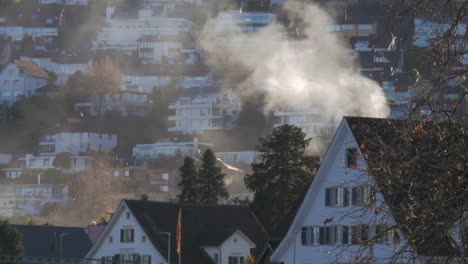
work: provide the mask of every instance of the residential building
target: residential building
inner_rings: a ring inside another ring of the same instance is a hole
[[[21,41],[25,35],[29,35],[38,41],[50,43],[52,38],[54,38],[58,36],[59,29],[64,25],[63,9],[59,6],[55,5],[44,5],[42,6],[29,3],[29,1],[24,1],[0,8],[0,34],[12,41]]]
[[[74,52],[73,53],[57,52],[46,52],[36,51],[33,55],[21,56],[21,59],[27,59],[31,60],[39,66],[45,70],[49,72],[53,72],[56,76],[55,85],[64,85],[70,76],[79,71],[84,72],[90,66],[91,62],[91,54],[78,53]]]
[[[88,5],[88,0],[39,0],[39,3],[42,4],[54,4],[71,5]]]
[[[137,40],[138,44],[138,56],[140,61],[145,64],[172,63],[196,64],[199,60],[199,52],[195,46],[195,41],[194,37],[186,33],[187,34],[173,35],[162,35],[158,34],[150,35],[143,35]]]
[[[201,133],[211,130],[217,130],[230,129],[235,126],[239,113],[239,100],[237,96],[230,91],[223,91],[225,92],[213,93],[208,93],[199,95],[192,98],[188,97],[181,97],[174,103],[169,105],[169,109],[174,111],[174,115],[169,116],[168,120],[172,121],[173,126],[169,127],[169,132],[176,132],[184,134]]]
[[[0,153],[0,166],[3,165],[9,164],[11,161],[13,156],[11,155],[13,154],[6,154]]]
[[[69,206],[68,186],[63,184],[26,184],[22,185],[12,184],[4,184],[0,186],[0,215],[3,217],[11,217],[15,215],[40,215],[42,211],[43,206],[47,204],[57,204],[65,208]]]
[[[87,252],[91,249],[92,245],[91,241],[89,239],[85,228],[77,227],[66,227],[46,225],[12,225],[22,234],[22,243],[24,250],[24,257],[25,261],[30,263],[32,262],[41,263],[49,261],[52,258],[65,258],[69,260],[61,259],[56,261],[63,263],[72,263],[74,259],[76,261],[83,259]]]
[[[86,102],[81,102],[75,103],[75,111],[87,115],[95,116],[104,114],[109,111],[117,111],[123,116],[143,116],[149,112],[151,108],[150,94],[142,86],[134,85],[126,85],[124,89],[105,94],[103,99],[98,96],[92,96],[90,101]]]
[[[399,262],[404,263],[415,261],[414,256],[422,257],[426,254],[433,254],[439,250],[432,246],[427,252],[414,252],[406,242],[405,233],[397,227],[398,220],[394,211],[403,204],[383,198],[385,194],[379,191],[377,181],[369,173],[370,165],[368,161],[374,153],[365,152],[366,148],[366,140],[373,139],[372,135],[377,136],[398,135],[390,132],[398,129],[396,124],[401,121],[396,120],[349,117],[345,117],[338,128],[334,137],[312,182],[299,207],[288,223],[286,227],[284,236],[272,255],[271,259],[272,263],[306,263],[312,259],[316,263],[343,263],[368,260],[377,263]],[[435,241],[439,246],[444,247],[446,241]],[[428,241],[412,242],[419,245]],[[428,263],[417,261],[413,263]],[[390,146],[394,141],[389,141]],[[404,122],[399,124],[406,126]]]
[[[431,21],[430,19],[418,18],[414,18],[414,26],[413,45],[421,47],[430,47],[434,41],[441,37],[446,31],[450,29],[452,23],[445,22],[441,22]],[[466,23],[459,23],[455,29],[454,28],[454,33],[462,40],[465,35],[466,35],[467,25]],[[457,47],[461,47],[458,44]]]
[[[50,78],[48,74],[39,66],[30,60],[15,60],[14,62],[6,65],[0,72],[0,101],[8,105],[13,104],[19,96],[30,96],[36,93],[36,90],[45,86],[46,86]]]
[[[241,163],[247,164],[249,165],[252,163],[258,162],[262,153],[257,151],[232,151],[228,152],[215,152],[216,157],[220,159],[225,163],[231,165],[235,165]]]
[[[109,26],[102,28],[97,34],[96,39],[93,44],[93,49],[111,49],[118,50],[129,53],[138,49],[138,40],[144,35],[155,35],[176,36],[185,33],[189,33],[193,31],[193,25],[191,21],[181,18],[172,18],[167,16],[167,9],[163,6],[146,6],[133,10],[129,9],[135,7],[113,6],[108,6],[106,10],[106,20]]]
[[[357,36],[368,36],[377,34],[377,26],[378,22],[375,17],[360,16],[350,17],[346,16],[339,19],[336,23],[328,25],[328,32],[339,37],[345,38],[349,38]]]
[[[151,144],[138,144],[133,147],[133,157],[137,160],[145,160],[162,158],[167,157],[174,157],[179,154],[190,156],[196,155],[203,149],[210,148],[214,147],[212,143],[204,142],[199,142],[198,138],[194,138],[193,141],[176,141],[168,140],[166,141],[162,140],[158,142]]]
[[[66,152],[72,155],[85,155],[91,151],[96,152],[111,152],[117,145],[117,135],[109,132],[106,133],[90,128],[75,126],[71,126],[63,128],[53,129],[39,138],[39,156],[48,156]]]
[[[32,154],[27,154],[23,157],[18,158],[19,167],[10,167],[2,169],[8,181],[15,181],[26,171],[37,171],[39,175],[41,171],[52,169],[58,169],[65,173],[77,173],[82,172],[90,168],[92,159],[93,158],[89,156],[77,155],[71,155],[70,158],[71,163],[69,168],[62,168],[54,166],[54,162],[57,157],[53,154],[36,156]]]
[[[271,23],[275,22],[277,18],[275,14],[271,13],[244,12],[235,11],[231,11],[229,12],[222,12],[218,14],[216,22],[223,31],[228,34],[238,32],[248,33],[257,32],[271,24]]]
[[[243,263],[249,254],[253,256],[257,263],[266,263],[269,253],[268,236],[248,206],[242,206],[207,204],[183,204],[148,201],[145,196],[142,200],[123,200],[114,213],[110,221],[103,232],[86,257],[96,259],[116,259],[129,261],[138,259],[143,263],[201,263],[238,264]],[[176,251],[178,218],[180,222],[180,256]]]
[[[282,125],[294,125],[302,129],[305,134],[309,137],[313,138],[322,137],[332,137],[339,123],[338,123],[337,117],[323,115],[323,113],[317,110],[305,109],[301,109],[293,107],[282,106],[279,110],[275,111],[273,115],[277,120],[274,125],[274,127],[278,127]]]
[[[164,64],[148,64],[134,65],[131,67],[124,69],[123,68],[125,85],[135,86],[141,86],[143,90],[149,93],[156,87],[161,88],[174,87],[190,89],[191,88],[200,88],[213,86],[215,83],[211,70],[207,66],[196,63],[198,64],[174,64],[170,65]]]

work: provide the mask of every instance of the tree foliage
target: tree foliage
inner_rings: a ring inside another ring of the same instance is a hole
[[[178,196],[179,202],[183,203],[185,202],[194,203],[198,202],[201,195],[199,185],[200,185],[200,181],[197,169],[193,158],[189,157],[185,157],[184,160],[183,165],[179,168],[181,180],[178,185],[182,191]]]
[[[56,154],[53,164],[54,167],[67,169],[71,168],[71,154],[67,152],[64,152]]]
[[[217,203],[220,198],[228,198],[228,193],[224,181],[225,174],[222,173],[221,167],[218,167],[216,157],[211,149],[207,149],[204,153],[202,158],[202,162],[201,166],[199,170],[200,188],[200,202],[207,203]]]
[[[7,221],[0,221],[0,255],[15,256],[21,256],[25,253],[22,245],[22,235]]]
[[[291,125],[284,125],[275,129],[272,134],[264,138],[260,138],[257,150],[262,153],[261,162],[252,164],[253,173],[245,176],[245,183],[248,188],[255,193],[252,207],[257,216],[267,231],[273,231],[276,224],[280,223],[296,202],[301,195],[306,191],[314,175],[319,162],[318,158],[306,155],[306,150],[311,140],[306,138],[306,134],[299,128]]]

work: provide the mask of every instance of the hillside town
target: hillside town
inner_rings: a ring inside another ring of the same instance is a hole
[[[0,263],[182,264],[411,263],[468,263],[468,124],[468,5],[466,1],[394,0],[0,0]]]

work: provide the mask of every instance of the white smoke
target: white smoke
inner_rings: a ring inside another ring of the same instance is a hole
[[[295,0],[290,0],[285,2],[284,8],[290,17],[300,18],[304,23],[304,38],[299,40],[292,40],[287,37],[286,28],[278,23],[273,23],[262,31],[254,34],[246,34],[239,31],[232,31],[226,32],[226,25],[221,24],[214,20],[208,22],[202,33],[201,44],[206,53],[208,63],[216,67],[223,67],[235,71],[230,65],[240,66],[251,73],[247,79],[238,85],[237,92],[243,95],[258,92],[266,94],[267,110],[273,110],[281,106],[293,107],[299,109],[318,110],[324,115],[339,117],[346,115],[351,115],[375,117],[386,117],[389,111],[386,100],[381,87],[376,83],[362,76],[357,72],[352,59],[344,45],[335,37],[328,32],[328,25],[333,23],[331,18],[321,9],[317,5],[299,3]]]

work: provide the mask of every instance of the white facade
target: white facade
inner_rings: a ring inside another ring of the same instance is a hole
[[[209,130],[218,130],[229,129],[233,127],[238,118],[239,110],[239,101],[237,96],[231,92],[224,92],[209,94],[204,94],[191,98],[183,97],[179,98],[175,104],[170,104],[168,108],[175,111],[175,115],[169,116],[168,120],[173,121],[174,126],[167,129],[171,132],[178,132],[186,134],[197,133],[202,133]]]
[[[199,153],[202,148],[212,148],[214,144],[203,142],[199,142],[196,137],[193,142],[170,142],[172,141],[164,142],[159,142],[152,144],[137,144],[133,149],[133,156],[136,159],[155,159],[163,157],[174,157],[178,153],[184,154],[189,156],[193,156]]]
[[[122,77],[127,85],[135,85],[143,87],[143,89],[151,93],[154,87],[164,87],[169,85],[175,81],[179,87],[190,89],[188,88],[193,88],[208,87],[214,84],[212,73],[208,72],[200,74],[187,73],[179,78],[178,76],[172,76],[167,73],[157,73],[157,72],[150,75],[145,74],[133,73],[127,73]]]
[[[117,146],[117,135],[108,133],[84,132],[58,132],[56,133],[48,134],[41,137],[39,143],[39,155],[53,155],[58,153],[67,152],[73,155],[79,155],[90,151],[99,152],[108,152]]]
[[[415,29],[414,27],[413,44],[414,46],[425,47],[429,47],[431,44],[431,42],[440,37],[448,30],[450,29],[451,25],[448,23],[438,23],[426,20],[419,18],[415,18],[414,21]],[[459,36],[465,36],[467,28],[467,24],[461,23],[455,28],[454,32]]]
[[[250,164],[259,161],[261,156],[261,153],[256,151],[236,151],[232,152],[215,152],[216,157],[220,159],[225,163],[231,165],[242,163]]]
[[[134,216],[123,201],[113,215],[111,220],[91,250],[86,256],[86,258],[97,259],[107,258],[110,262],[115,255],[120,255],[120,260],[130,261],[134,260],[135,255],[139,255],[141,260],[141,264],[147,264],[156,263],[167,264],[167,262],[164,258],[153,245]],[[133,242],[121,242],[121,230],[133,230],[130,232]],[[144,262],[143,260],[146,256],[150,256],[150,262]]]
[[[115,49],[127,51],[137,50],[138,46],[137,40],[144,35],[153,35],[157,34],[170,35],[176,35],[183,33],[191,32],[193,29],[193,23],[188,20],[180,18],[166,18],[164,12],[156,17],[153,13],[153,11],[150,7],[146,7],[138,11],[138,16],[134,18],[123,18],[115,17],[117,8],[113,6],[108,6],[106,12],[106,19],[109,24],[109,26],[102,29],[97,33],[97,37],[93,44],[93,49]]]
[[[383,226],[390,226],[395,224],[381,193],[376,193],[374,197],[371,190],[375,185],[371,177],[365,174],[367,165],[347,123],[343,121],[339,127],[333,140],[295,218],[286,235],[271,257],[272,262],[295,263],[319,263],[344,263],[355,262],[357,257],[362,260],[371,255],[376,263],[388,263],[404,245],[403,236],[399,230],[385,232],[381,238],[381,243],[374,242],[372,247],[364,247],[359,244],[359,240],[364,236],[369,239],[375,236]],[[347,152],[352,149],[358,154],[357,162],[349,167]],[[407,259],[396,259],[397,262],[406,263]],[[359,190],[359,199],[355,198],[358,192],[354,190]],[[367,200],[370,205],[361,205]],[[379,213],[374,213],[375,208],[379,208]],[[359,232],[361,238],[356,237]]]
[[[274,112],[274,116],[279,120],[273,125],[276,127],[283,125],[294,125],[302,129],[307,136],[311,138],[333,136],[334,133],[339,124],[339,121],[336,117],[323,115],[323,113],[317,110],[313,110],[301,109],[289,107],[282,107],[282,108]]]
[[[250,254],[250,249],[255,247],[255,244],[244,234],[241,231],[237,230],[220,245],[203,247],[204,251],[213,259],[214,263],[225,264],[229,264],[234,263],[239,264],[243,264],[246,258]]]
[[[0,216],[5,217],[11,217],[15,215],[39,215],[44,205],[48,203],[58,204],[64,207],[68,207],[68,186],[60,184],[30,184],[26,185],[0,185]]]
[[[45,86],[48,82],[48,77],[46,73],[42,71],[42,72],[39,78],[35,73],[35,72],[39,66],[34,64],[30,61],[15,61],[14,63],[10,63],[5,66],[0,73],[0,103],[5,103],[9,105],[13,104],[16,100],[18,96],[31,96],[35,94],[36,90]],[[35,69],[27,68],[23,68],[23,62],[29,66],[31,66]]]
[[[65,62],[57,61],[52,58],[40,58],[30,57],[31,60],[42,68],[50,72],[54,72],[57,77],[55,84],[60,85],[64,85],[70,76],[79,71],[84,72],[90,65],[92,61],[84,62]],[[28,59],[28,57],[22,57],[22,59]]]
[[[42,4],[55,4],[72,5],[88,5],[88,0],[40,0],[39,2]]]
[[[26,154],[26,156],[18,159],[21,164],[21,168],[8,168],[3,170],[7,173],[7,178],[13,180],[20,176],[23,170],[40,170],[55,169],[59,169],[66,173],[78,173],[87,170],[90,166],[92,157],[86,156],[71,156],[71,168],[67,169],[58,168],[53,165],[55,159],[55,155],[51,155],[47,156],[44,155],[40,156],[35,156],[32,154]]]

